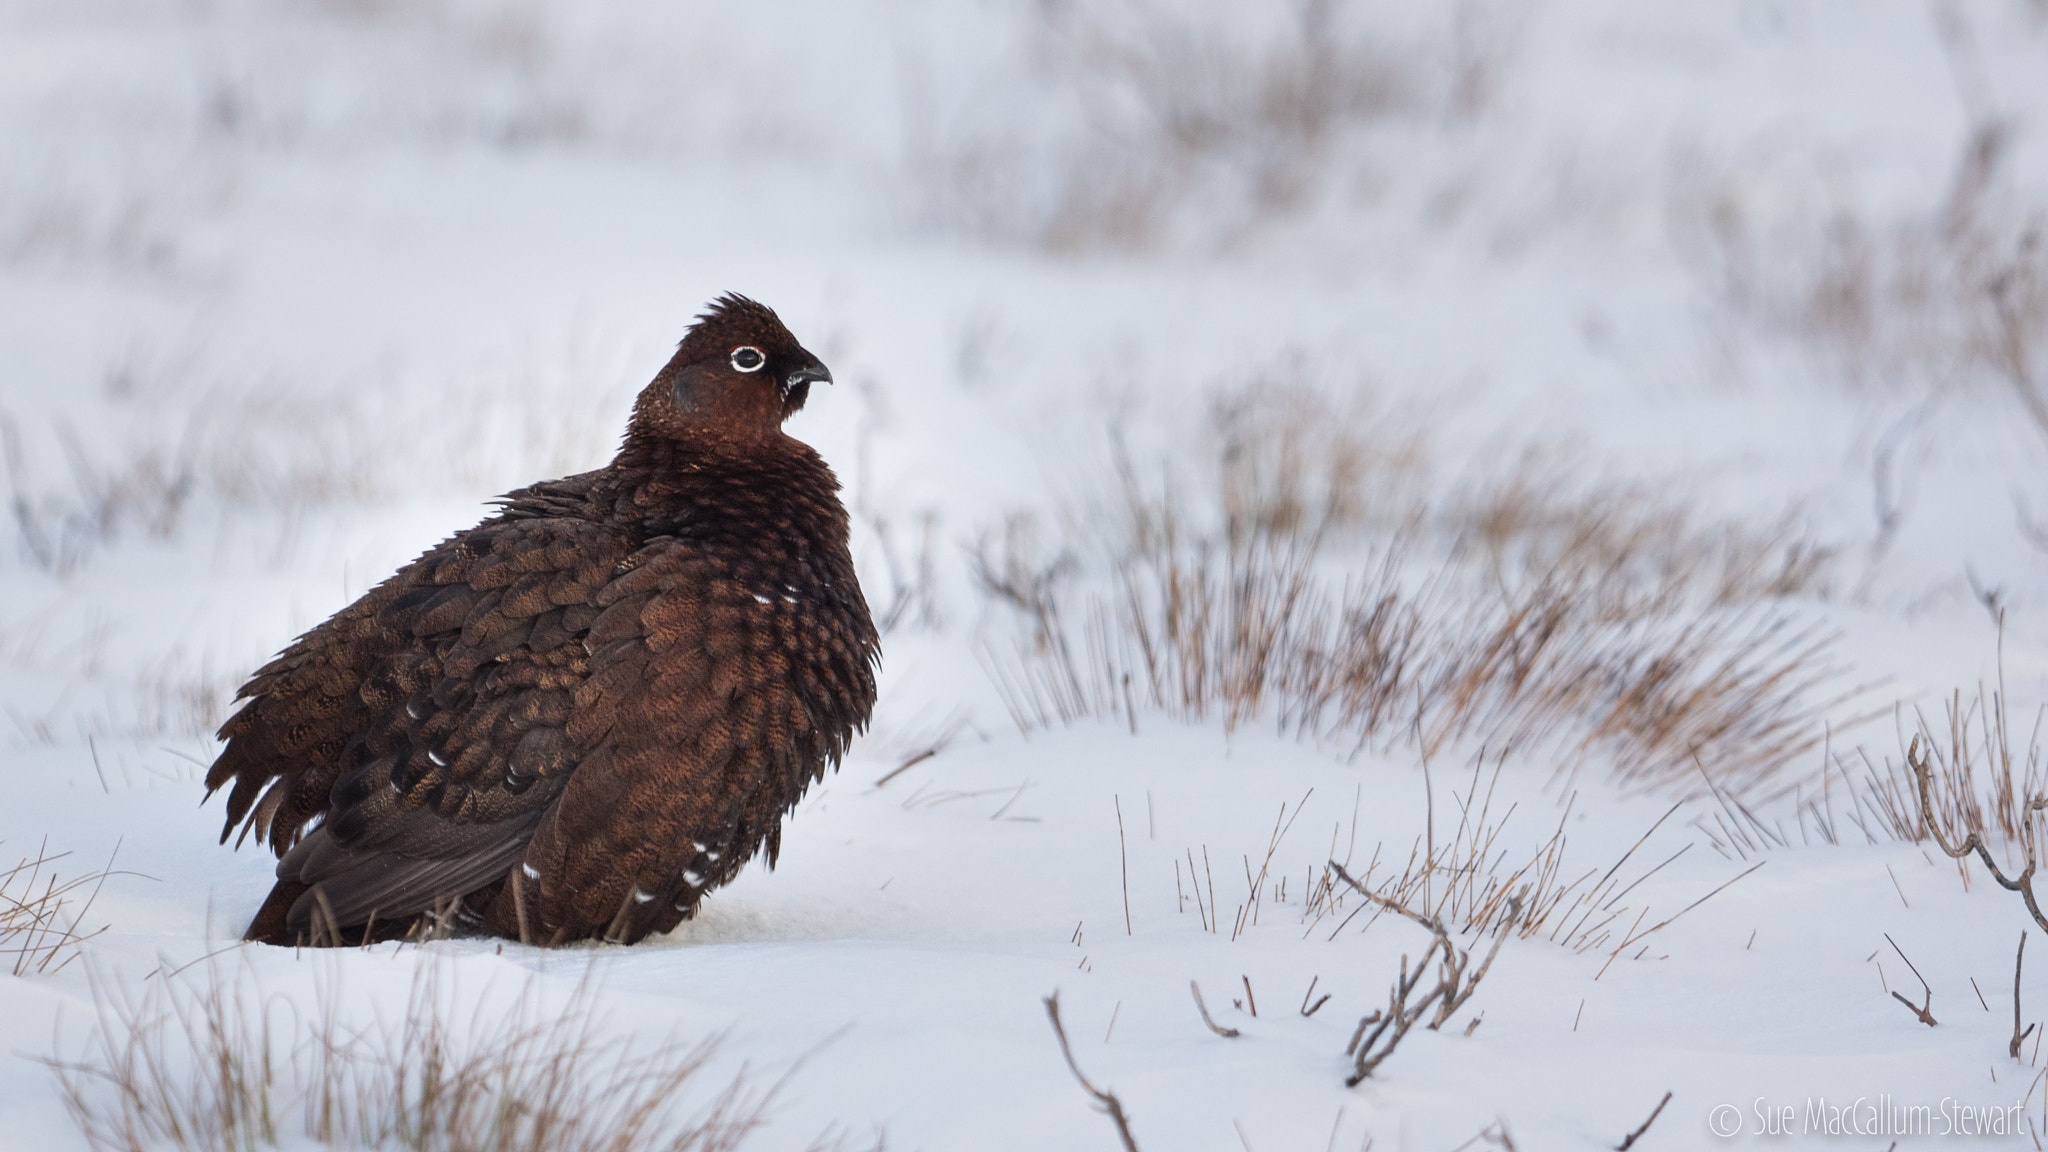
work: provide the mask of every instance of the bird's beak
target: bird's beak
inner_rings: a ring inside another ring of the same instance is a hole
[[[788,372],[781,381],[780,391],[785,417],[802,408],[808,396],[810,385],[814,382],[832,383],[832,376],[829,370],[814,357],[808,357],[803,363]]]
[[[831,373],[824,365],[814,359],[788,373],[784,380],[784,393],[792,393],[800,387],[816,382],[830,384],[834,381]]]

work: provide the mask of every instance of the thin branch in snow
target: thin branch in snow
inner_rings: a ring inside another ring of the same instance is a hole
[[[1190,980],[1190,986],[1193,997],[1203,1021],[1210,1030],[1219,1036],[1226,1038],[1236,1038],[1241,1033],[1235,1029],[1222,1027],[1216,1024],[1210,1014],[1203,999],[1196,981]]]
[[[1127,936],[1133,935],[1131,921],[1128,887],[1128,866],[1124,824],[1120,804],[1120,796],[1114,798],[1118,824],[1121,878],[1123,901],[1127,932]]]
[[[1915,778],[1922,822],[1930,836],[1947,856],[1960,860],[1974,851],[1999,886],[2019,893],[2029,912],[2044,931],[2048,931],[2048,916],[2044,916],[2033,889],[2036,861],[2030,821],[2034,813],[2048,808],[2048,797],[2029,797],[2022,808],[2027,821],[2027,831],[2022,838],[2024,866],[2016,875],[2008,878],[1993,860],[1983,837],[1977,829],[1971,830],[1959,844],[1952,844],[1936,818],[1930,794],[1932,773],[1922,737],[1916,734],[1909,743],[1907,764]]]
[[[1887,933],[1885,937],[1887,941],[1907,964],[1923,985],[1924,995],[1923,1003],[1917,1006],[1895,990],[1890,993],[1892,997],[1912,1010],[1920,1021],[1930,1027],[1936,1026],[1938,1022],[1931,1014],[1931,988],[1909,959]]]
[[[937,755],[939,750],[937,747],[929,747],[907,758],[894,769],[877,779],[871,789],[879,789],[905,771]]]
[[[1346,1079],[1347,1087],[1356,1086],[1389,1057],[1414,1024],[1433,1008],[1429,1030],[1437,1030],[1467,1002],[1487,972],[1523,910],[1523,893],[1508,897],[1508,912],[1495,931],[1494,944],[1476,970],[1470,970],[1471,953],[1454,945],[1442,921],[1367,889],[1333,860],[1329,864],[1335,875],[1370,902],[1406,917],[1431,931],[1432,942],[1412,971],[1404,955],[1400,975],[1390,992],[1387,1008],[1362,1020],[1346,1052],[1354,1057],[1354,1073]],[[1418,1002],[1411,1003],[1433,958],[1438,961],[1438,983]]]
[[[1320,976],[1315,976],[1312,980],[1306,992],[1299,1012],[1304,1018],[1311,1017],[1331,998],[1331,994],[1325,993],[1322,997],[1310,1003]]]
[[[1095,1087],[1079,1069],[1061,1020],[1057,991],[1043,1000],[1063,1055],[1071,1072],[1080,1085],[1095,1102],[1098,1108],[1111,1118],[1116,1128],[1125,1152],[1139,1152],[1131,1132],[1128,1119],[1118,1098],[1112,1092]]]
[[[2024,947],[2027,935],[2023,928],[2016,954],[2013,1000],[2014,1029],[2009,1048],[2009,1054],[2015,1061],[2019,1059],[2022,1044],[2026,1037],[2038,1027],[2038,1023],[2029,1025],[2022,1032],[2021,1025],[2021,975],[2023,963]]]
[[[1627,1152],[1655,1121],[1673,1097],[1673,1092],[1668,1090],[1646,1120],[1636,1129],[1628,1134],[1616,1148],[1616,1152]]]

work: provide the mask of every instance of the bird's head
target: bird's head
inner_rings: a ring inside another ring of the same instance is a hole
[[[715,300],[690,328],[673,357],[638,398],[632,420],[633,432],[677,439],[705,439],[744,442],[767,438],[805,404],[812,382],[832,382],[831,372],[796,340],[770,308],[745,297],[729,293]]]

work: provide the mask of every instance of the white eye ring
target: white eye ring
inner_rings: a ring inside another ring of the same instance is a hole
[[[732,351],[729,362],[734,370],[744,373],[758,372],[767,364],[767,358],[758,348],[751,346],[741,346]]]

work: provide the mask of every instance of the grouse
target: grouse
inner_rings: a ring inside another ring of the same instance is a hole
[[[783,816],[868,723],[880,645],[848,551],[848,521],[833,473],[814,450],[782,432],[782,424],[830,374],[765,305],[731,294],[710,304],[636,402],[621,447],[610,466],[508,493],[494,516],[447,539],[292,644],[242,686],[206,782],[209,795],[232,781],[222,839],[253,832],[279,856],[276,882],[245,938],[284,946],[357,944],[446,927],[549,945],[593,938],[628,944],[673,928],[763,848],[774,866]]]

